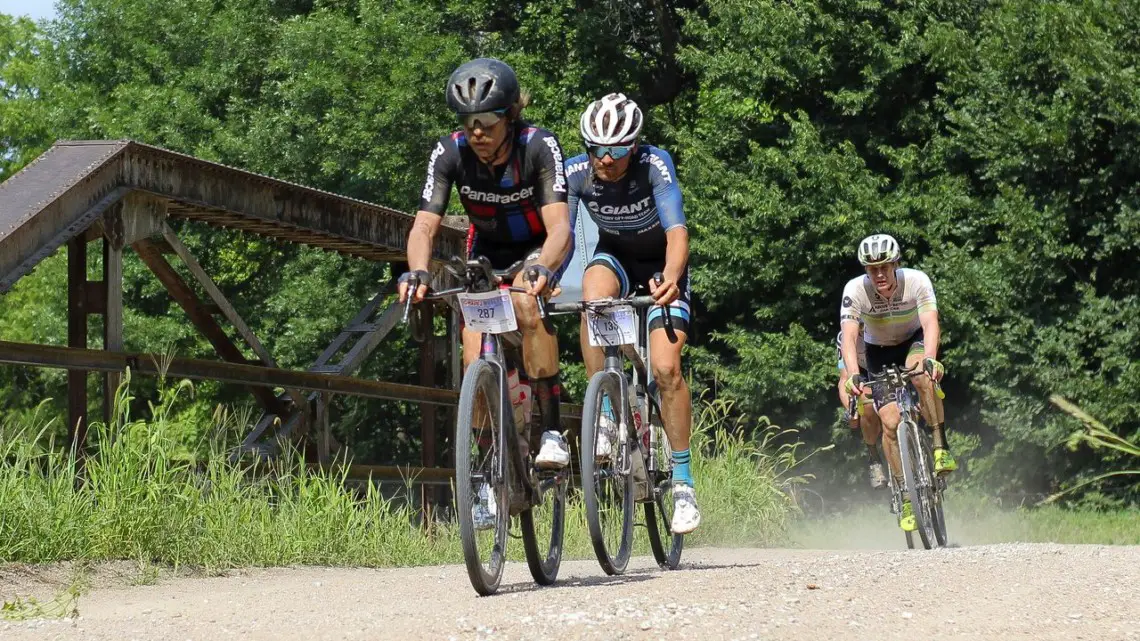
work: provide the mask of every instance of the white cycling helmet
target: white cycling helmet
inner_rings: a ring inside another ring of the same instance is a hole
[[[612,93],[590,104],[580,118],[580,132],[587,145],[629,145],[636,141],[643,124],[643,115],[637,104],[621,93]]]
[[[865,266],[876,265],[898,261],[901,255],[898,242],[891,235],[881,234],[876,234],[863,239],[860,243],[858,251],[858,258],[861,264]]]

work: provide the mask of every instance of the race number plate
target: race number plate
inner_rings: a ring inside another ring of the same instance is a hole
[[[482,333],[500,334],[515,331],[518,327],[509,291],[504,289],[491,292],[474,294],[461,294],[457,295],[467,329]]]
[[[622,345],[635,343],[637,339],[637,317],[632,307],[626,306],[608,308],[604,313],[587,310],[587,322],[590,345],[600,347]]]

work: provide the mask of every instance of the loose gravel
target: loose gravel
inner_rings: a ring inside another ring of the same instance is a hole
[[[54,639],[170,639],[180,641],[314,639],[527,641],[580,639],[647,640],[868,640],[903,639],[1140,641],[1140,547],[1073,546],[1046,544],[1006,544],[930,551],[826,551],[762,549],[687,549],[682,571],[662,572],[648,559],[634,559],[626,576],[606,577],[592,561],[565,562],[558,585],[545,589],[533,585],[524,564],[509,565],[501,594],[483,599],[474,595],[462,566],[383,569],[292,568],[243,571],[212,578],[161,577],[154,586],[97,585],[79,599],[76,618],[0,622],[0,639],[11,641]],[[0,595],[13,590],[0,571]]]

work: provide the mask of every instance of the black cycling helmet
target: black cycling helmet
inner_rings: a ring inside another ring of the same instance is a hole
[[[508,109],[518,101],[520,94],[519,84],[514,71],[510,66],[499,60],[491,58],[478,58],[463,64],[453,72],[448,81],[446,92],[449,107],[458,114],[469,114]]]

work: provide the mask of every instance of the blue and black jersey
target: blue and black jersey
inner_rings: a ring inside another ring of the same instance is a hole
[[[587,154],[574,157],[567,162],[566,172],[569,189],[568,199],[572,224],[582,208],[594,220],[599,230],[599,247],[635,260],[664,259],[667,233],[670,229],[686,226],[682,205],[682,198],[672,158],[665,150],[648,145],[639,145],[628,172],[621,180],[610,183],[595,179]]]

